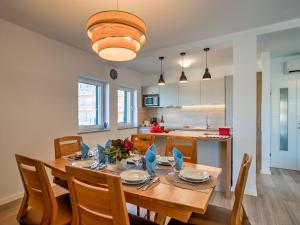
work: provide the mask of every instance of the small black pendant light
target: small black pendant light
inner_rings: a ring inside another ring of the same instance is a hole
[[[202,79],[205,80],[211,80],[211,75],[208,68],[207,63],[207,52],[211,49],[207,48],[204,48],[204,50],[206,53],[206,67],[205,72]]]
[[[161,62],[161,73],[158,81],[158,85],[163,86],[161,85],[165,85],[165,81],[163,77],[162,66],[162,62],[164,58],[163,56],[160,56],[159,59]]]
[[[181,75],[179,81],[181,83],[186,83],[187,82],[187,78],[184,72],[183,65],[183,58],[186,54],[187,53],[183,52],[179,54],[182,56],[182,62],[181,67],[182,65],[182,70]]]

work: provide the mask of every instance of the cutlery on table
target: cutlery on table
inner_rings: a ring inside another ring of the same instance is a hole
[[[160,178],[158,177],[154,177],[152,181],[148,184],[142,188],[142,191],[145,191],[146,190],[151,186],[156,183],[160,181]]]
[[[154,177],[150,177],[147,181],[146,179],[146,182],[137,187],[138,190],[142,188],[148,184],[152,181]]]

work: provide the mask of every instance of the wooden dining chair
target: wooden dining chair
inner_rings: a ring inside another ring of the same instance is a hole
[[[24,187],[24,196],[17,217],[18,223],[26,225],[61,225],[70,224],[72,216],[69,195],[70,194],[66,193],[56,196],[54,191],[51,186],[44,166],[43,162],[23,156],[15,154],[15,156]]]
[[[88,225],[102,224],[123,225],[158,225],[155,223],[139,217],[128,214],[126,206],[125,198],[120,178],[119,176],[111,175],[95,171],[87,170],[79,168],[66,166],[67,175],[67,179],[70,192],[72,209],[73,211],[72,225],[79,225],[83,224]]]
[[[131,140],[134,145],[140,153],[144,155],[148,149],[153,143],[154,145],[155,140],[155,136],[150,134],[135,134],[131,136]],[[137,206],[137,214],[139,217],[140,213],[140,208],[141,207]],[[147,210],[147,219],[151,218],[150,217],[150,212],[151,211]]]
[[[55,155],[55,159],[59,159],[65,156],[74,154],[79,151],[80,151],[80,144],[82,141],[82,137],[80,136],[63,136],[65,137],[61,137],[54,139]],[[59,174],[56,173],[56,171],[52,171],[53,178],[53,182],[67,189],[68,187],[67,183],[66,181],[59,178]]]
[[[80,136],[64,136],[66,137],[61,137],[54,139],[55,153],[55,158],[58,159],[68,155],[74,154],[79,151],[80,151],[80,144],[82,141],[82,137]]]
[[[188,223],[184,223],[176,220],[172,218],[168,224],[169,225],[250,225],[250,221],[249,221],[246,213],[242,204],[244,193],[245,188],[248,176],[248,172],[252,161],[252,157],[248,154],[244,154],[242,163],[240,169],[238,179],[235,188],[235,193],[234,191],[235,199],[234,204],[231,210],[226,208],[210,205],[208,207],[205,214],[201,214],[193,213],[189,219]]]
[[[172,155],[172,151],[174,147],[178,148],[182,153],[184,158],[182,159],[186,162],[197,163],[197,141],[196,139],[192,137],[172,136],[168,136],[167,139],[166,151],[166,155]]]
[[[136,148],[142,153],[140,154],[145,154],[148,148],[153,144],[154,144],[155,140],[155,136],[150,134],[135,134],[131,136],[131,140]]]

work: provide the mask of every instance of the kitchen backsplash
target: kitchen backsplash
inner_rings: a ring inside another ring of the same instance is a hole
[[[184,125],[189,125],[197,127],[206,127],[206,118],[208,115],[208,123],[210,127],[220,127],[225,126],[225,108],[216,108],[212,107],[208,109],[193,109],[171,108],[141,108],[139,115],[141,125],[144,119],[149,119],[153,117],[161,118],[162,114],[164,116],[165,126],[168,127],[181,127]]]

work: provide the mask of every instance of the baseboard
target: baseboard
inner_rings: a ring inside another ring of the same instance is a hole
[[[249,189],[246,188],[244,192],[244,194],[252,196],[256,196],[255,197],[257,196],[257,192],[256,188],[250,188],[252,189],[247,188]]]
[[[269,169],[261,169],[260,171],[260,175],[261,174],[271,175],[271,170]]]
[[[1,199],[0,200],[0,206],[13,201],[18,199],[22,197],[23,197],[24,193],[25,192],[21,192],[14,194],[3,198]]]

